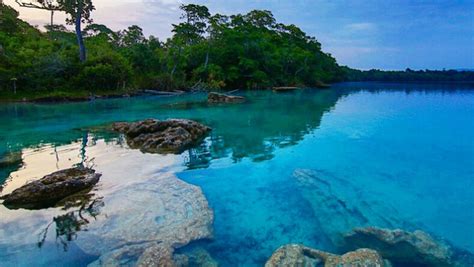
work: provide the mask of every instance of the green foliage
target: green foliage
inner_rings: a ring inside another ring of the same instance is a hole
[[[76,78],[76,82],[77,88],[88,90],[92,92],[97,88],[109,90],[119,89],[125,87],[130,78],[131,69],[124,57],[116,53],[105,53],[94,57],[91,56],[81,67],[79,74]]]
[[[182,5],[182,22],[173,26],[173,36],[164,42],[152,36],[146,38],[141,27],[133,25],[121,31],[116,32],[102,24],[89,24],[81,33],[88,48],[88,58],[82,64],[77,56],[78,45],[77,32],[71,32],[61,24],[47,25],[47,32],[42,32],[18,18],[18,12],[6,5],[0,3],[0,96],[12,91],[12,79],[16,79],[17,95],[63,95],[67,92],[82,96],[97,92],[121,92],[125,90],[148,89],[170,90],[202,87],[210,89],[229,89],[242,88],[257,89],[275,86],[315,86],[319,84],[347,80],[381,80],[385,81],[406,80],[453,80],[466,79],[474,80],[472,72],[445,72],[423,71],[386,72],[377,70],[361,71],[339,66],[332,56],[321,51],[321,44],[313,37],[309,36],[296,26],[278,23],[270,11],[255,10],[248,13],[229,16],[210,13],[206,6],[194,5]],[[55,0],[53,4],[58,5],[69,14],[68,22],[72,23],[80,12],[80,22],[90,22],[90,13],[94,8],[91,0]],[[41,4],[49,1],[35,1]]]

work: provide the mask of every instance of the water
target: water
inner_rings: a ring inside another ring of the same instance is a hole
[[[174,97],[144,97],[102,100],[86,103],[54,104],[0,104],[0,155],[8,151],[22,151],[23,167],[0,169],[0,183],[5,180],[4,195],[32,179],[37,179],[53,171],[84,162],[103,174],[95,194],[103,197],[102,215],[110,214],[120,206],[110,201],[119,189],[132,188],[135,182],[152,183],[150,178],[173,174],[188,183],[201,187],[215,215],[213,239],[195,242],[181,250],[185,251],[193,247],[203,247],[223,266],[261,266],[276,248],[286,243],[300,243],[323,250],[338,252],[341,234],[350,231],[353,227],[370,225],[411,230],[420,229],[447,240],[458,247],[474,252],[474,117],[474,87],[460,84],[398,84],[351,83],[341,84],[330,90],[307,90],[288,93],[274,93],[270,91],[242,92],[250,100],[245,104],[207,105],[204,93]],[[59,265],[84,266],[98,258],[84,251],[83,230],[94,227],[95,220],[107,220],[106,216],[98,216],[69,236],[46,230],[54,218],[66,212],[58,207],[37,211],[9,210],[0,205],[0,260],[2,266]],[[190,118],[211,126],[213,131],[203,144],[180,155],[152,155],[129,149],[118,135],[105,131],[102,126],[115,121],[149,118]]]

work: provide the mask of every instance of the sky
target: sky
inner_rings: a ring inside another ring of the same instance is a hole
[[[366,69],[403,70],[407,68],[416,69],[474,69],[474,0],[462,1],[448,0],[417,1],[401,0],[355,0],[351,1],[335,0],[331,1],[311,0],[199,0],[192,1],[181,0],[94,0],[96,9],[93,13],[94,22],[106,25],[115,30],[119,30],[135,24],[143,28],[146,35],[153,35],[164,41],[171,35],[171,24],[179,21],[180,12],[179,8],[180,4],[192,3],[206,5],[211,12],[229,15],[239,13],[245,13],[254,9],[270,10],[278,21],[287,24],[295,24],[308,34],[315,37],[322,45],[324,51],[333,55],[341,65],[346,65],[353,68]],[[38,10],[18,7],[14,0],[3,0],[20,11],[20,17],[35,25],[41,26],[49,22],[49,12]],[[64,15],[58,13],[55,17],[56,24],[64,21]]]

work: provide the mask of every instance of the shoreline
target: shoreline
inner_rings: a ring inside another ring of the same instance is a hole
[[[8,98],[0,98],[0,104],[18,103],[51,104],[69,103],[93,101],[100,99],[128,98],[142,96],[178,96],[184,94],[192,93],[194,91],[166,91],[150,89],[140,89],[138,90],[127,90],[119,92],[101,92],[96,95],[89,92],[79,92],[82,94],[77,94],[77,92],[73,92],[69,94],[66,92],[53,92],[53,96],[50,92],[29,98],[25,97],[16,99]],[[376,84],[451,84],[470,85],[474,86],[474,81],[394,81],[342,81],[340,82],[331,83],[329,87],[322,88],[320,87],[298,87],[298,89],[330,90],[332,89],[330,87],[336,88],[340,85],[348,83],[357,84],[369,83]],[[269,88],[251,89],[254,90],[271,90],[274,88]],[[58,95],[54,95],[54,93],[59,93]],[[210,91],[202,91],[206,93]]]

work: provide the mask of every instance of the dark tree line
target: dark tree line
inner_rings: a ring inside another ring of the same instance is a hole
[[[404,71],[385,71],[373,69],[372,70],[364,71],[343,67],[345,74],[345,81],[369,81],[392,82],[474,82],[474,71],[442,70],[412,70],[408,68]]]
[[[46,5],[46,9],[62,10],[69,15],[66,23],[75,25],[75,34],[62,25],[58,24],[47,25],[47,32],[43,32],[18,19],[18,12],[12,8],[2,4],[1,11],[8,14],[2,20],[0,36],[1,52],[0,74],[1,88],[11,88],[11,79],[16,78],[19,90],[102,90],[152,88],[165,90],[174,89],[184,89],[196,86],[215,89],[224,88],[262,88],[280,85],[313,85],[319,82],[329,82],[342,80],[343,73],[333,57],[321,51],[321,44],[294,25],[286,25],[277,23],[271,12],[255,10],[248,13],[229,16],[210,13],[207,7],[193,4],[181,6],[182,14],[180,23],[173,26],[173,37],[163,41],[153,36],[145,37],[141,28],[135,25],[121,31],[116,32],[101,24],[90,24],[90,13],[95,9],[90,0],[36,0],[37,5]],[[78,48],[80,52],[79,58],[73,54]],[[89,54],[86,59],[85,46]],[[82,29],[84,22],[89,24]]]
[[[437,79],[471,79],[472,73],[421,72],[392,72],[372,71],[364,72],[339,66],[334,58],[321,50],[321,44],[313,37],[309,36],[295,25],[287,25],[277,22],[270,11],[254,10],[248,13],[228,16],[211,13],[206,6],[190,4],[181,6],[181,22],[172,26],[173,36],[165,41],[153,36],[146,37],[139,26],[133,25],[121,31],[113,31],[105,25],[92,23],[91,17],[94,7],[91,0],[18,0],[19,4],[68,14],[66,24],[74,25],[74,31],[69,31],[64,25],[52,23],[46,26],[47,32],[41,31],[18,18],[18,11],[0,2],[0,96],[17,89],[18,93],[26,96],[64,94],[130,91],[141,89],[154,89],[165,90],[198,88],[213,89],[243,88],[257,89],[275,86],[314,86],[319,84],[350,80],[406,79],[428,79],[431,75]]]

